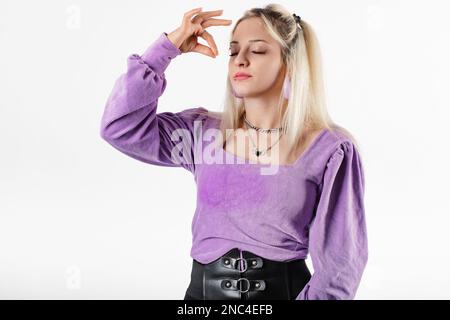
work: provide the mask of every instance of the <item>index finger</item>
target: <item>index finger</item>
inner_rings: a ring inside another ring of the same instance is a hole
[[[184,14],[184,18],[183,18],[184,20],[192,18],[192,16],[196,14],[197,13],[202,11],[202,7],[198,7],[200,8],[196,8],[188,11]]]
[[[219,9],[221,10],[207,11],[203,12],[198,15],[202,18],[209,18],[214,16],[221,15],[223,13],[223,9]]]
[[[218,16],[222,15],[223,11],[224,10],[217,10],[215,11],[209,11],[203,12],[197,15],[192,21],[194,23],[202,23],[207,20],[214,16]]]

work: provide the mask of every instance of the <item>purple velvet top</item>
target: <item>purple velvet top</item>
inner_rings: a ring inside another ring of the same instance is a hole
[[[187,108],[180,112],[157,112],[158,99],[164,92],[167,82],[164,72],[172,59],[182,53],[168,38],[164,31],[142,55],[133,54],[128,57],[128,70],[118,78],[107,101],[101,123],[100,136],[118,150],[131,157],[149,164],[184,168],[192,173],[197,185],[197,207],[192,220],[192,242],[191,257],[202,263],[213,261],[234,247],[249,251],[268,259],[282,261],[304,258],[310,253],[314,270],[311,279],[298,295],[296,300],[333,299],[353,299],[355,295],[368,259],[368,246],[364,202],[364,175],[361,159],[352,141],[340,131],[324,129],[292,165],[278,165],[275,172],[273,166],[245,161],[219,147],[213,149],[210,129],[217,131],[220,121],[205,114],[191,112],[207,110],[203,107]],[[268,174],[262,173],[264,168],[273,170]],[[206,152],[214,157],[203,157]],[[235,159],[238,163],[230,164]]]

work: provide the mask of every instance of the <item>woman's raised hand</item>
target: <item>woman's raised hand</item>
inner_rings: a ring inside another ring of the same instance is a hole
[[[215,58],[218,54],[217,46],[211,34],[205,29],[211,26],[218,26],[222,25],[226,26],[231,24],[233,20],[221,19],[214,19],[213,16],[218,16],[222,14],[223,10],[207,11],[201,12],[202,8],[197,8],[189,11],[184,14],[181,26],[176,29],[167,35],[168,39],[183,53],[192,52],[197,52]],[[197,39],[198,35],[206,40],[210,47],[198,43]]]

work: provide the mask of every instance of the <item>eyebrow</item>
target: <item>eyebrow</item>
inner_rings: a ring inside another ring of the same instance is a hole
[[[254,40],[249,40],[249,42],[256,42],[260,41],[268,43],[269,42],[263,39],[252,39]],[[233,44],[237,44],[240,42],[236,41],[232,41],[231,40],[230,45]]]

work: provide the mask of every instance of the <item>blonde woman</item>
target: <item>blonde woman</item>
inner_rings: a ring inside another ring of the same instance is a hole
[[[252,300],[271,299],[302,300],[333,299],[353,299],[355,295],[368,259],[368,247],[364,203],[364,175],[361,157],[355,140],[348,131],[332,122],[326,110],[319,47],[316,37],[310,25],[298,15],[276,4],[270,4],[262,8],[251,8],[236,22],[231,32],[226,96],[223,112],[212,112],[203,107],[187,108],[177,113],[157,111],[158,98],[163,94],[167,83],[164,72],[173,58],[194,52],[214,58],[218,55],[216,44],[208,28],[212,26],[229,26],[232,20],[213,18],[222,14],[222,10],[203,12],[201,7],[184,13],[181,25],[169,34],[163,32],[142,55],[133,54],[128,59],[128,69],[117,81],[107,101],[101,124],[101,137],[118,150],[133,158],[152,165],[180,167],[191,171],[197,184],[197,206],[192,222],[192,266],[191,279],[184,298],[201,300],[218,299]],[[314,273],[310,272],[305,261],[310,252]],[[197,43],[199,36],[206,40],[210,47]]]

